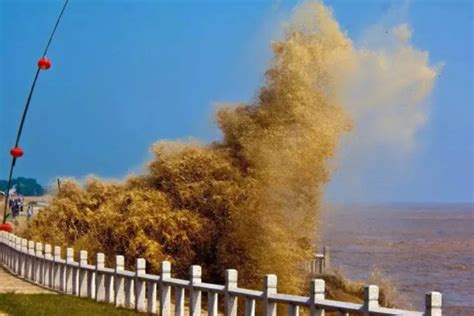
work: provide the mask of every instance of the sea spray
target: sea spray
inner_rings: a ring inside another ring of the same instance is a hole
[[[430,96],[443,68],[443,62],[431,63],[429,52],[414,46],[412,38],[415,30],[405,22],[407,3],[398,3],[387,10],[377,23],[369,26],[353,41],[350,56],[345,64],[341,64],[344,81],[341,86],[341,96],[345,108],[350,114],[354,127],[351,132],[344,135],[338,154],[338,159],[333,161],[339,167],[327,191],[329,198],[347,202],[392,199],[397,195],[410,179],[410,170],[412,159],[424,148],[420,131],[429,122],[430,112]]]
[[[252,104],[224,105],[217,112],[217,123],[223,134],[222,141],[207,145],[193,143],[159,142],[152,147],[156,158],[149,163],[146,174],[129,177],[124,183],[107,183],[91,178],[82,188],[74,182],[63,183],[61,190],[54,198],[50,207],[39,214],[27,232],[29,237],[51,243],[69,245],[94,252],[103,250],[110,259],[116,254],[125,254],[128,264],[132,266],[136,257],[145,257],[155,272],[161,260],[171,260],[177,274],[185,277],[189,264],[202,264],[206,279],[221,282],[226,268],[239,269],[241,285],[258,286],[264,273],[276,273],[280,278],[281,289],[297,292],[302,288],[303,277],[299,268],[301,262],[309,258],[314,250],[316,219],[324,185],[330,178],[329,161],[333,156],[341,134],[350,129],[350,121],[338,99],[340,77],[332,70],[346,58],[351,45],[325,7],[320,4],[311,7],[315,24],[308,28],[299,21],[299,12],[288,27],[284,40],[273,43],[274,59],[266,74],[266,81]]]
[[[342,104],[347,79],[357,66],[352,43],[340,29],[329,10],[320,3],[308,3],[297,9],[291,22],[287,25],[284,39],[273,43],[274,58],[266,74],[266,80],[253,102],[246,104],[221,105],[216,115],[216,121],[223,134],[223,140],[211,144],[187,143],[160,141],[151,147],[156,157],[149,163],[145,174],[131,176],[122,183],[108,183],[93,177],[82,187],[73,181],[64,182],[49,207],[37,216],[26,233],[29,238],[89,250],[91,254],[98,251],[105,252],[111,265],[115,254],[125,254],[127,266],[132,266],[136,257],[145,257],[152,271],[157,272],[161,260],[171,260],[175,274],[186,278],[190,264],[202,264],[205,280],[223,282],[224,270],[231,267],[239,270],[239,283],[243,286],[259,287],[264,273],[276,273],[279,278],[279,290],[296,293],[303,289],[304,275],[300,268],[302,262],[312,255],[318,236],[318,214],[324,187],[331,177],[330,161],[334,156],[341,136],[351,129],[352,123]]]

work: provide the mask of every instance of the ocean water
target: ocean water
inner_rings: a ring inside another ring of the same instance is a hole
[[[342,270],[347,277],[357,280],[367,280],[372,270],[377,269],[392,280],[394,284],[405,297],[404,301],[414,309],[420,311],[424,309],[424,294],[429,291],[440,291],[443,295],[443,315],[474,315],[474,204],[392,204],[390,205],[333,205],[325,207],[322,216],[322,244],[330,246],[331,264]]]

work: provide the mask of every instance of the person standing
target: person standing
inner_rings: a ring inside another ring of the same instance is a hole
[[[33,206],[31,205],[29,205],[27,209],[27,220],[29,221],[30,219],[33,215]]]

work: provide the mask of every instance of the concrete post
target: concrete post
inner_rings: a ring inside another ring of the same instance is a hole
[[[265,276],[264,283],[264,315],[267,316],[276,316],[277,314],[277,304],[273,302],[271,302],[269,298],[272,294],[276,294],[277,292],[277,276],[273,274],[270,274]]]
[[[2,260],[2,264],[7,266],[8,267],[9,267],[11,255],[10,245],[10,241],[11,237],[9,233],[7,236],[6,234],[5,247],[5,254],[3,259]]]
[[[297,305],[292,304],[288,305],[288,316],[299,316],[299,306]]]
[[[132,277],[126,277],[124,281],[125,301],[125,307],[133,309],[135,305],[135,287],[134,278]]]
[[[114,294],[114,305],[117,306],[125,306],[124,284],[124,278],[118,274],[119,272],[124,271],[124,256],[118,255],[116,257],[115,275]]]
[[[237,296],[231,294],[229,291],[238,287],[238,271],[234,269],[229,269],[225,271],[225,316],[237,316],[237,307],[238,305]]]
[[[54,289],[61,291],[63,290],[63,280],[64,280],[62,272],[63,271],[61,261],[60,263],[61,257],[61,249],[59,246],[55,246],[54,249],[54,257],[53,280],[53,284],[52,284]]]
[[[184,316],[184,309],[185,293],[185,289],[181,287],[176,287],[175,294],[175,298],[176,302],[175,305],[175,315],[178,316]]]
[[[105,287],[105,302],[113,304],[114,302],[114,275],[108,273],[104,275]]]
[[[135,309],[140,312],[146,312],[145,301],[145,281],[142,280],[138,277],[146,273],[146,263],[145,259],[141,258],[137,258],[136,263],[135,286]]]
[[[23,238],[22,240],[21,238],[21,251],[22,249],[21,258],[21,274],[20,272],[21,277],[26,278],[27,274],[28,265],[27,264],[28,255],[27,254],[28,251],[27,246],[27,240]]]
[[[379,306],[379,301],[378,303],[379,297],[379,290],[378,286],[373,285],[369,285],[369,286],[364,287],[364,315],[370,315],[370,313],[371,309],[376,308]]]
[[[160,316],[170,316],[171,312],[171,287],[164,282],[166,279],[171,278],[171,263],[168,261],[162,261],[161,264],[160,290]]]
[[[87,297],[94,300],[96,299],[96,271],[94,271],[88,270],[87,275]]]
[[[426,308],[425,311],[425,315],[430,316],[441,316],[442,314],[442,294],[438,292],[430,292],[425,294],[425,304]]]
[[[100,269],[103,269],[105,266],[105,255],[102,253],[97,253],[96,260],[96,277],[95,296],[96,301],[104,301],[105,299],[105,280],[104,273],[100,272]]]
[[[200,316],[201,314],[201,290],[193,288],[196,283],[201,283],[201,277],[202,273],[201,266],[197,265],[192,265],[190,269],[190,273],[191,275],[190,280],[191,282],[189,292],[190,290],[190,316]]]
[[[50,244],[45,244],[44,251],[44,257],[45,259],[44,264],[43,275],[44,285],[47,287],[52,288],[52,284],[51,277],[53,272],[52,271],[52,266],[53,268],[52,261],[52,248]]]
[[[207,293],[208,297],[208,316],[217,316],[218,314],[218,293],[212,292],[210,291]]]
[[[245,301],[245,316],[255,316],[255,299],[250,298],[246,298]]]
[[[73,294],[73,287],[74,289],[73,282],[73,268],[70,264],[74,263],[74,249],[72,248],[67,248],[66,250],[66,254],[65,275],[65,286],[66,284],[65,293],[68,294]]]
[[[147,300],[147,313],[150,314],[156,314],[157,306],[156,301],[157,303],[157,282],[153,281],[147,281],[146,284],[146,288],[147,288],[146,292]]]
[[[325,246],[323,247],[324,263],[324,269],[323,273],[326,273],[330,268],[330,248],[329,246]]]
[[[22,274],[21,273],[21,262],[22,258],[21,249],[21,238],[19,237],[17,237],[15,242],[16,258],[15,273],[18,275]]]
[[[28,264],[27,274],[26,278],[31,281],[34,281],[34,275],[35,269],[34,271],[35,265],[35,251],[34,247],[35,245],[34,241],[30,240],[28,242],[28,247],[27,266]]]
[[[44,263],[43,246],[41,242],[37,242],[35,249],[36,247],[35,262],[36,262],[35,269],[35,281],[40,284],[43,284],[43,278],[42,278]]]
[[[311,300],[312,302],[310,308],[310,315],[313,316],[324,316],[325,313],[324,310],[317,308],[315,304],[315,301],[320,299],[324,299],[325,297],[325,281],[322,279],[316,279],[311,281],[310,290]]]
[[[79,266],[78,273],[79,271],[78,282],[78,291],[77,295],[81,297],[87,297],[88,291],[88,287],[87,283],[88,279],[88,270],[86,269],[88,258],[88,252],[84,250],[80,250],[79,262]]]

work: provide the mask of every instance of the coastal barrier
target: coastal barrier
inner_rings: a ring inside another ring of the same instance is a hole
[[[243,299],[245,316],[255,316],[257,303],[261,305],[265,316],[276,316],[278,305],[286,306],[289,316],[298,316],[302,310],[308,311],[311,316],[323,316],[326,311],[334,311],[339,315],[411,315],[442,316],[442,295],[438,292],[428,292],[425,297],[426,307],[424,312],[411,311],[379,307],[379,288],[373,284],[364,288],[364,304],[357,304],[325,299],[325,282],[321,279],[313,279],[311,283],[309,296],[300,296],[277,293],[277,275],[269,274],[264,277],[264,291],[247,289],[238,287],[238,271],[231,269],[226,270],[224,285],[203,282],[201,275],[201,267],[197,265],[190,266],[190,278],[186,280],[171,277],[171,262],[162,261],[160,275],[146,274],[146,261],[142,258],[136,259],[136,271],[128,271],[124,269],[124,256],[118,254],[115,258],[115,268],[105,267],[105,255],[97,252],[95,265],[88,264],[88,253],[82,249],[79,253],[79,261],[75,260],[74,248],[67,248],[65,259],[61,255],[61,247],[28,240],[2,230],[0,234],[0,261],[2,266],[12,274],[46,288],[62,293],[109,303],[114,305],[152,314],[184,316],[185,312],[192,316],[213,315],[237,316],[238,301]],[[207,307],[202,308],[203,297],[207,297]]]

